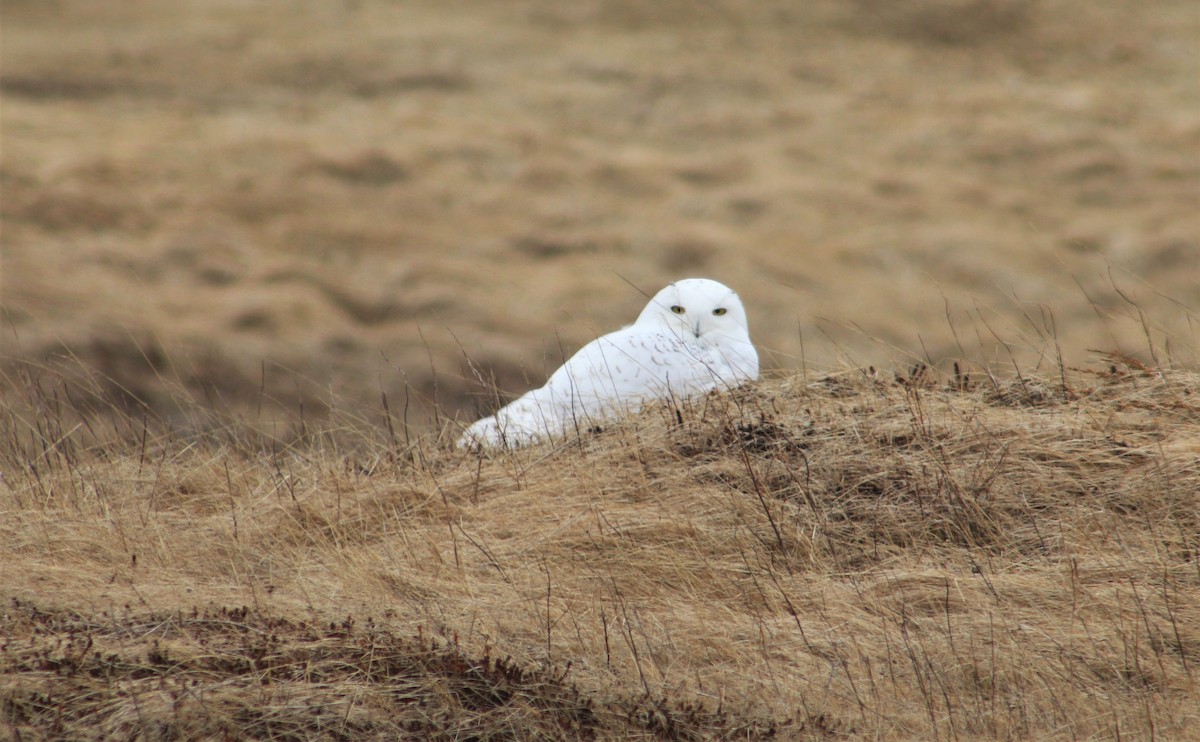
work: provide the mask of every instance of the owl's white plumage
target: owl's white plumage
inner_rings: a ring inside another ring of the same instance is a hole
[[[543,387],[532,390],[492,415],[470,425],[457,442],[461,448],[519,447],[567,433],[587,431],[600,421],[636,410],[653,399],[693,397],[717,388],[730,388],[759,377],[758,355],[750,340],[745,310],[735,291],[710,279],[687,279],[671,283],[652,298],[633,324],[589,342],[553,373]]]

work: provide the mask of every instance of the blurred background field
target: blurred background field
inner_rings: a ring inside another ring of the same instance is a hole
[[[995,363],[1087,365],[1091,348],[1194,366],[1200,283],[1200,14],[1191,0],[1144,3],[1071,0],[816,0],[812,2],[382,2],[316,2],[9,0],[3,9],[1,182],[3,363],[70,357],[100,370],[110,386],[162,408],[180,386],[198,398],[263,415],[263,399],[318,415],[333,400],[369,407],[408,394],[415,424],[428,420],[435,401],[446,416],[466,416],[489,403],[482,389],[523,392],[589,338],[632,320],[649,294],[673,278],[709,275],[740,290],[768,367],[785,370],[861,365]]]

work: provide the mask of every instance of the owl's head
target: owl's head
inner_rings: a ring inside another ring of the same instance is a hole
[[[667,326],[682,337],[699,339],[725,337],[748,341],[748,322],[744,308],[736,292],[721,283],[709,279],[693,278],[673,282],[658,292],[640,314],[635,324],[651,324]]]

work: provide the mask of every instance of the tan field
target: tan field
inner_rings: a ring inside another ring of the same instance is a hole
[[[963,363],[1021,364],[1089,364],[1089,349],[1118,350],[1152,363],[1143,320],[1178,362],[1195,366],[1200,279],[1200,19],[1191,0],[1164,0],[1150,10],[1133,3],[1013,0],[915,0],[896,2],[288,2],[135,2],[9,0],[3,23],[3,291],[5,356],[43,359],[66,349],[157,407],[164,377],[198,394],[261,413],[262,392],[316,416],[334,397],[369,406],[409,393],[413,424],[426,424],[434,403],[450,417],[488,405],[470,364],[507,394],[526,390],[589,338],[632,321],[646,297],[672,279],[704,275],[732,285],[746,300],[753,336],[771,368]]]
[[[168,738],[647,738],[1200,739],[1200,78],[1200,15],[1193,1],[957,0],[384,2],[5,0],[0,40],[0,728],[15,739]],[[582,439],[483,457],[449,447],[464,422],[536,384],[590,338],[632,321],[649,296],[672,278],[713,277],[740,291],[768,378],[751,389],[647,412]]]

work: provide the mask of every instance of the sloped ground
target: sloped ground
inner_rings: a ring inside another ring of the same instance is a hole
[[[166,430],[155,415],[112,416],[89,390],[35,369],[12,382],[26,390],[24,404],[4,411],[0,494],[0,687],[4,728],[15,738],[481,738],[1081,738],[1195,738],[1200,727],[1200,376],[1115,358],[1109,370],[1014,378],[944,377],[928,370],[787,378],[684,405],[664,405],[580,439],[485,458],[448,449],[432,435],[406,439],[399,419],[345,420],[336,428],[292,430],[273,438],[195,406],[190,427]]]

